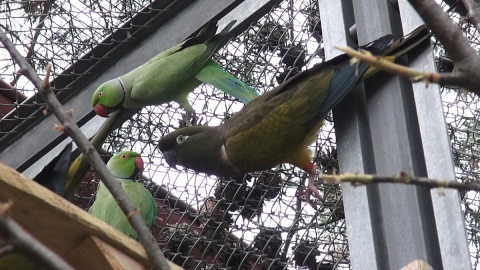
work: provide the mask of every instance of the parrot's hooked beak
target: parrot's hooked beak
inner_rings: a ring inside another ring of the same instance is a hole
[[[96,104],[98,105],[95,105],[94,110],[96,114],[102,117],[108,117],[113,110],[111,110],[100,104]]]
[[[177,158],[176,151],[174,150],[168,150],[163,152],[162,152],[165,160],[169,166],[174,168],[177,169],[176,164],[177,166]]]
[[[136,169],[139,173],[144,171],[144,163],[141,157],[139,156],[140,157],[136,157],[134,161],[135,163],[135,167]]]

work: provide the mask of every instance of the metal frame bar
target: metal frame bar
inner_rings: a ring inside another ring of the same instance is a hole
[[[413,175],[433,177],[454,180],[453,164],[446,131],[440,93],[436,87],[425,90],[422,85],[414,85],[396,76],[382,74],[364,82],[365,91],[359,86],[334,112],[334,116],[341,172],[375,173],[381,175],[394,175],[403,171]],[[440,197],[437,190],[430,190],[420,187],[389,184],[353,188],[349,185],[343,185],[343,192],[352,268],[357,269],[399,269],[416,259],[424,260],[436,269],[471,269],[464,225],[459,200],[458,192],[450,190]],[[321,0],[320,8],[327,58],[334,57],[333,44],[353,44],[347,34],[337,34],[347,30],[355,20],[359,44],[365,44],[390,32],[399,37],[420,25],[421,21],[406,1],[399,1],[399,7],[395,7],[389,0],[343,1],[333,1]],[[410,64],[417,68],[434,70],[434,61],[431,48],[425,48],[409,55]],[[339,24],[339,18],[343,18],[343,25]],[[339,25],[344,30],[339,32]]]

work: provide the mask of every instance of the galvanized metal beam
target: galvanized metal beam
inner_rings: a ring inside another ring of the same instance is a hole
[[[360,89],[355,90],[334,112],[340,167],[341,172],[375,173],[382,175],[394,175],[403,171],[413,175],[454,179],[453,167],[439,92],[434,90],[426,91],[400,78],[383,73],[365,82],[365,93]],[[353,269],[399,269],[415,259],[422,259],[437,269],[471,269],[458,193],[450,190],[445,197],[439,196],[437,191],[413,186],[403,186],[392,184],[384,184],[353,188],[349,185],[342,185],[352,264]],[[399,4],[401,13],[389,0],[375,0],[357,1],[345,0],[340,3],[333,1],[323,1],[320,6],[326,53],[330,52],[332,44],[347,44],[348,35],[331,34],[340,31],[345,31],[355,22],[360,44],[365,44],[381,36],[391,33],[398,37],[414,29],[419,23],[415,13],[401,0]],[[409,56],[410,63],[415,64],[417,68],[435,70],[431,48],[422,49]],[[329,36],[337,37],[329,40]]]
[[[438,85],[429,85],[428,90],[423,83],[412,84],[413,94],[420,132],[421,145],[422,145],[427,176],[434,179],[448,179],[455,180],[454,166],[450,143],[447,132],[440,91]],[[460,197],[458,191],[449,189],[432,189],[430,192],[436,228],[442,263],[444,269],[472,269],[471,265],[463,214],[460,203]],[[404,33],[407,33],[424,23],[407,0],[397,0]],[[436,72],[435,61],[432,48],[428,48],[409,58],[409,64],[412,68]]]

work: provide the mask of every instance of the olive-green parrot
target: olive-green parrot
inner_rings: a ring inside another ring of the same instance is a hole
[[[133,179],[139,172],[143,171],[144,164],[139,154],[131,151],[122,151],[112,157],[107,163],[107,167],[121,184],[127,195],[149,228],[153,225],[157,211],[156,203],[153,197],[143,184],[134,181]],[[132,238],[136,239],[137,235],[129,223],[125,215],[117,204],[117,202],[102,182],[100,182],[96,194],[96,200],[90,208],[89,213],[105,222]]]
[[[124,75],[103,83],[94,93],[92,99],[92,106],[98,115],[106,117],[113,111],[120,109],[138,109],[148,105],[159,105],[173,101],[181,105],[190,115],[194,112],[187,99],[188,94],[203,82],[214,86],[226,93],[238,98],[241,102],[246,103],[258,96],[256,91],[227,72],[212,59],[212,55],[218,48],[236,21],[232,21],[220,33],[210,37],[211,33],[215,33],[217,26],[212,23],[200,32],[198,36],[191,38],[159,54],[144,64]]]
[[[219,176],[234,176],[256,171],[265,170],[284,163],[289,163],[302,169],[309,174],[309,179],[306,194],[307,201],[312,193],[320,200],[322,199],[314,181],[316,168],[311,159],[311,154],[308,147],[317,137],[317,133],[327,115],[346,95],[355,85],[379,70],[362,63],[349,66],[350,58],[346,55],[342,55],[297,74],[290,79],[248,103],[245,107],[219,126],[192,126],[176,130],[160,139],[159,148],[169,166],[181,165],[196,171]],[[417,29],[409,35],[389,45],[392,36],[383,37],[362,48],[391,61],[414,48],[431,35],[425,26]]]
[[[55,158],[33,179],[38,183],[54,192],[60,196],[64,196],[67,175],[70,162],[71,155],[72,149],[72,143],[68,143],[65,147],[56,158]]]
[[[90,165],[86,156],[81,153],[77,157],[70,165],[67,172],[65,183],[66,187],[64,197],[69,200],[73,201],[75,192],[78,186],[81,182],[90,168]],[[133,112],[124,110],[120,111],[116,111],[105,121],[101,127],[90,141],[90,142],[95,149],[100,152],[101,147],[105,140],[111,133],[115,128],[119,126],[124,122],[131,117]]]

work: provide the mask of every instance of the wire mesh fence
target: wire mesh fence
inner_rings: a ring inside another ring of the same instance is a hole
[[[161,137],[179,127],[184,111],[175,102],[161,106],[151,106],[143,109],[109,136],[103,147],[109,154],[129,149],[140,152],[146,164],[143,180],[157,200],[158,214],[153,232],[167,258],[188,269],[350,269],[350,263],[341,188],[337,185],[319,186],[326,202],[316,211],[298,198],[305,188],[306,173],[289,165],[283,165],[270,170],[227,179],[196,173],[190,170],[169,168],[156,146]],[[111,34],[148,4],[148,1],[57,1],[0,1],[0,25],[39,73],[43,72],[46,63],[51,63],[57,77],[89,51],[104,44],[105,37]],[[263,93],[300,71],[324,60],[318,1],[313,0],[284,0],[227,43],[214,57],[228,71]],[[478,97],[460,90],[443,88],[444,110],[453,153],[458,181],[478,181],[479,165],[478,140],[480,125],[476,125]],[[0,48],[0,75],[5,85],[0,90],[9,100],[0,100],[3,118],[0,127],[0,136],[17,131],[2,128],[8,120],[14,127],[33,115],[18,114],[22,106],[40,108],[43,104],[32,85],[15,71],[19,69],[4,50]],[[242,107],[238,101],[208,86],[201,85],[189,98],[202,124],[218,125]],[[333,120],[329,116],[312,147],[315,163],[323,173],[339,173]],[[466,192],[461,195],[473,268],[478,269],[480,239],[478,239],[480,198],[477,192]],[[91,173],[78,189],[76,203],[86,210],[92,202],[98,181]],[[439,70],[451,70],[452,64],[439,44],[435,44]],[[463,24],[464,31],[474,44],[478,44],[478,32]],[[453,18],[459,21],[458,10],[443,3]],[[28,98],[33,99],[31,103],[21,103]]]

